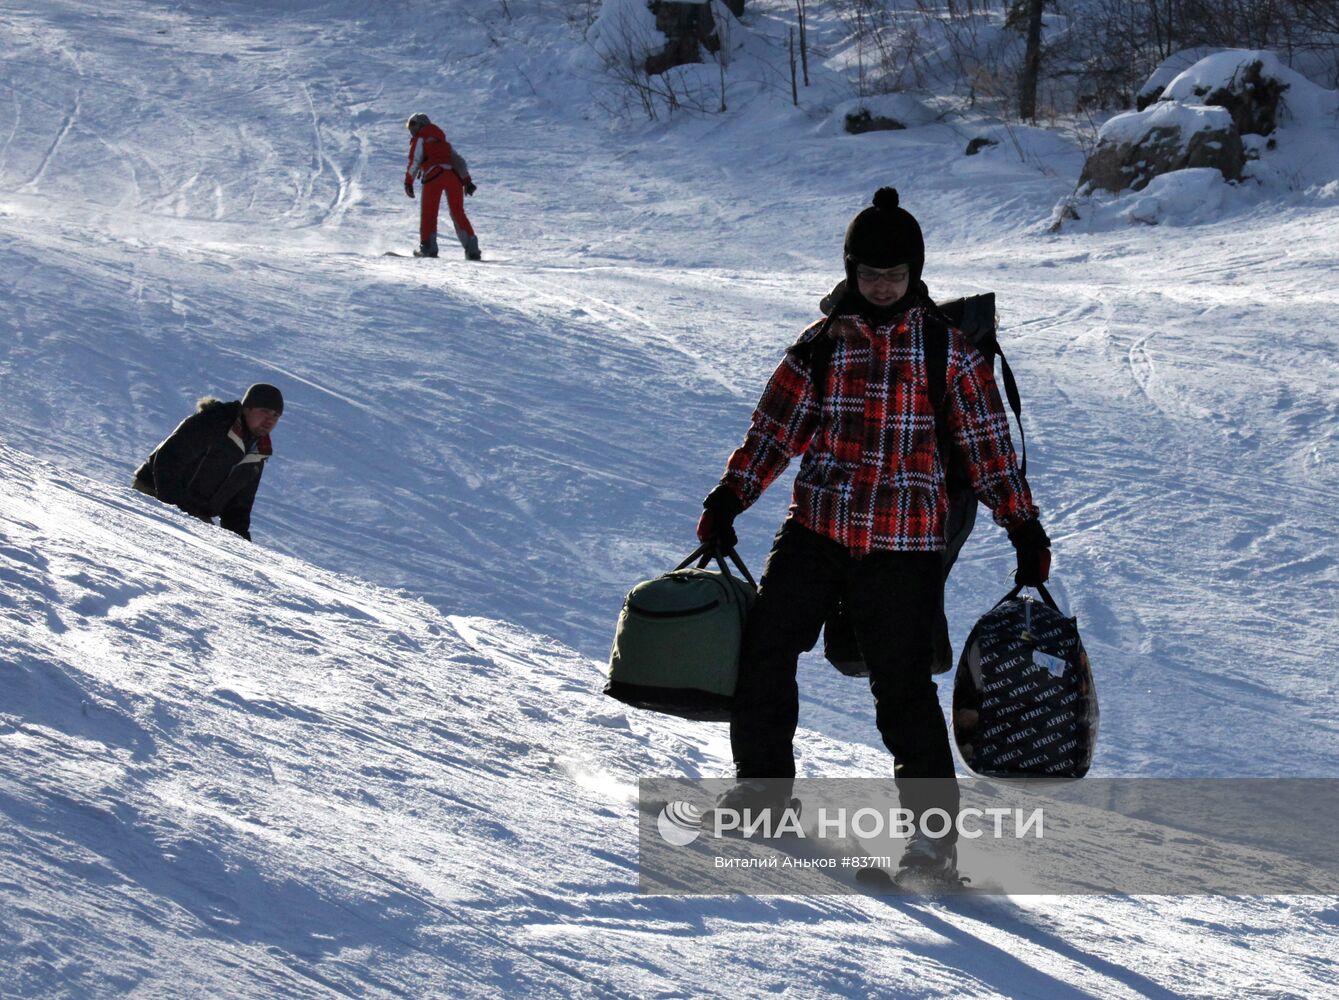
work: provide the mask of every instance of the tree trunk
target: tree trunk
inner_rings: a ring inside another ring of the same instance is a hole
[[[1027,31],[1025,56],[1020,89],[1019,115],[1021,119],[1036,122],[1037,87],[1040,69],[1042,17],[1043,0],[1027,0]]]

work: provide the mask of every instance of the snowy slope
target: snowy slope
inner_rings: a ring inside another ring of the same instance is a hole
[[[879,183],[895,183],[927,229],[931,289],[945,296],[993,288],[1025,401],[1033,484],[1056,547],[1057,592],[1079,616],[1104,703],[1100,774],[1336,774],[1335,679],[1322,654],[1338,643],[1336,555],[1335,201],[1324,192],[1240,192],[1208,224],[1045,235],[1043,224],[1077,177],[1081,156],[1060,138],[957,118],[895,134],[843,137],[825,111],[851,95],[825,70],[798,111],[774,85],[783,3],[755,5],[729,115],[612,125],[599,107],[607,83],[553,4],[433,4],[149,4],[113,8],[70,1],[0,7],[0,274],[0,414],[5,430],[6,649],[18,650],[0,699],[20,767],[4,770],[4,893],[0,963],[25,969],[24,995],[92,989],[81,977],[114,960],[132,983],[166,986],[184,955],[203,984],[244,980],[256,995],[305,970],[338,991],[397,992],[468,970],[479,993],[507,984],[556,993],[570,971],[621,994],[813,984],[813,992],[935,994],[966,978],[969,995],[1317,993],[1335,971],[1334,910],[1318,902],[1093,901],[891,906],[864,901],[637,900],[630,791],[638,773],[726,773],[719,730],[622,717],[595,693],[615,611],[626,587],[687,553],[697,506],[737,441],[767,373],[837,274],[843,226]],[[131,470],[204,391],[234,396],[257,378],[279,382],[289,399],[246,548],[126,491]],[[470,207],[489,265],[382,258],[412,242],[416,207],[399,190],[407,113],[440,115],[481,185]],[[885,767],[862,686],[811,660],[802,665],[805,773],[880,773]],[[955,639],[1003,592],[1011,557],[999,530],[980,524],[949,589]],[[756,571],[786,503],[782,483],[740,521],[745,556]],[[587,847],[526,888],[534,841],[552,854],[571,837]],[[988,130],[1006,141],[974,158],[960,156],[968,137]],[[839,26],[819,7],[815,35],[838,53]]]
[[[1334,972],[1332,900],[1118,900],[966,898],[935,903],[863,897],[674,899],[636,893],[635,785],[638,775],[722,773],[728,751],[719,728],[628,715],[592,696],[601,668],[558,643],[493,620],[440,615],[423,603],[273,554],[7,448],[0,449],[0,570],[6,650],[0,718],[0,959],[7,996],[497,996],[755,995],[797,987],[801,995],[998,996],[1238,995],[1263,983],[1250,940],[1268,941],[1271,995],[1317,996]],[[882,755],[806,733],[821,773],[878,773]],[[1188,954],[1167,953],[1175,941],[1195,942]],[[1218,984],[1200,979],[1212,964]]]

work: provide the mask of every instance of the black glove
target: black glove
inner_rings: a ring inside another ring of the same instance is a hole
[[[740,501],[730,488],[721,483],[703,501],[704,510],[697,525],[697,535],[700,542],[713,548],[717,554],[723,554],[736,547],[738,539],[733,527],[733,521],[743,509]]]
[[[477,186],[472,181],[468,181],[464,186],[464,194],[471,197],[477,190]]]
[[[413,178],[407,175],[404,182],[404,189],[406,194],[410,199],[415,197]]]
[[[1009,537],[1017,552],[1017,569],[1014,582],[1023,586],[1035,587],[1046,582],[1049,576],[1051,558],[1050,541],[1038,519],[1034,518],[1017,526],[1009,532]]]

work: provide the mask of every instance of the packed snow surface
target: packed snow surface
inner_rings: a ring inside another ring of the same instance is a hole
[[[1329,898],[667,898],[636,893],[636,778],[728,773],[725,730],[626,711],[598,693],[621,596],[692,549],[692,526],[771,369],[838,275],[844,225],[879,185],[894,184],[927,233],[927,280],[937,296],[996,291],[1004,345],[1023,389],[1031,482],[1055,547],[1055,594],[1080,621],[1103,706],[1097,775],[1336,777],[1336,556],[1339,160],[1332,122],[1292,132],[1308,163],[1211,196],[1195,177],[1149,188],[1175,227],[1109,217],[1051,236],[1044,221],[1078,176],[1082,152],[1054,133],[953,116],[897,132],[846,137],[831,116],[852,94],[839,75],[843,28],[827,8],[813,6],[814,82],[792,109],[784,66],[788,3],[754,3],[734,41],[729,113],[611,119],[608,109],[631,106],[557,4],[404,4],[0,3],[0,270],[0,646],[0,962],[6,995],[479,996],[493,995],[1324,996],[1339,978],[1338,909]],[[231,398],[259,380],[279,383],[288,399],[246,544],[130,491],[130,473],[204,393]],[[404,118],[421,109],[443,123],[480,185],[467,204],[489,263],[382,257],[416,239],[417,204],[403,197]],[[807,776],[888,774],[863,685],[805,658],[799,765]],[[1013,556],[1001,532],[982,518],[948,589],[955,644],[1006,589]],[[757,571],[788,500],[784,481],[739,520],[743,556]],[[977,134],[1002,140],[971,158],[962,149]],[[682,80],[715,87],[714,65]]]

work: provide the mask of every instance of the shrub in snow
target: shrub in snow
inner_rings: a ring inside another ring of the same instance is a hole
[[[1099,132],[1097,146],[1086,162],[1080,180],[1080,191],[1106,190],[1115,193],[1130,189],[1141,190],[1156,176],[1181,169],[1208,167],[1217,169],[1225,179],[1235,180],[1240,178],[1245,159],[1242,141],[1229,112],[1223,108],[1181,104],[1174,101],[1161,101],[1147,110],[1119,115],[1107,122]]]

